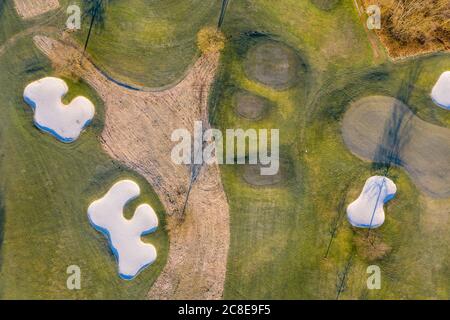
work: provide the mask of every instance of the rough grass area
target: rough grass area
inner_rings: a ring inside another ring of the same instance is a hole
[[[198,54],[197,41],[197,32],[206,25],[216,25],[220,10],[220,1],[188,0],[158,0],[154,1],[138,0],[129,0],[127,1],[110,1],[106,13],[104,28],[96,27],[93,33],[89,44],[88,51],[97,65],[113,76],[123,81],[145,86],[158,87],[168,85],[180,79],[187,69],[195,60]],[[77,32],[77,37],[83,45],[87,34],[89,25],[89,19],[85,19],[81,32]]]
[[[0,45],[2,44],[14,34],[20,30],[22,25],[25,25],[26,23],[20,20],[14,8],[14,4],[12,0],[0,1]]]
[[[69,145],[60,143],[48,135],[42,133],[32,125],[32,109],[23,102],[22,94],[25,85],[29,82],[52,74],[50,63],[35,47],[31,39],[27,38],[19,41],[0,57],[0,125],[1,129],[0,150],[1,201],[0,222],[0,244],[0,298],[8,299],[21,298],[41,299],[56,298],[141,299],[145,298],[149,288],[164,266],[167,257],[168,239],[165,229],[164,209],[145,179],[127,170],[112,160],[102,151],[98,138],[103,126],[104,110],[100,100],[86,84],[65,79],[70,87],[68,99],[80,94],[85,95],[95,103],[97,113],[92,124],[77,142]],[[158,260],[145,270],[133,281],[120,280],[117,271],[117,265],[104,236],[92,228],[87,218],[87,208],[90,202],[101,197],[118,179],[131,178],[139,183],[143,194],[127,206],[128,217],[140,203],[147,202],[153,206],[161,222],[157,232],[146,237],[158,249]],[[82,274],[81,290],[69,291],[66,286],[66,267],[74,264],[80,266]]]

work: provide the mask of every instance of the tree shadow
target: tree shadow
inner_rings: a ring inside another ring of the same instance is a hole
[[[391,114],[384,126],[382,139],[379,142],[373,158],[373,163],[372,168],[375,170],[383,170],[385,176],[388,174],[390,169],[393,165],[402,165],[401,153],[404,146],[408,144],[411,138],[412,122],[413,113],[404,108],[404,106],[396,103],[393,107]],[[414,88],[414,84],[417,80],[422,68],[420,62],[418,62],[410,69],[406,79],[402,83],[396,95],[397,99],[408,105],[411,95]]]

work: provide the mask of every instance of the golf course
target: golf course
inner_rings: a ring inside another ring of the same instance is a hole
[[[86,0],[41,1],[41,12],[27,11],[27,1],[5,0],[0,5],[0,299],[363,299],[450,299],[450,271],[448,245],[450,241],[450,112],[442,101],[449,101],[442,75],[450,70],[450,52],[438,51],[393,60],[375,32],[367,29],[363,1],[325,0],[211,0],[104,0],[93,16],[83,12],[80,30],[66,30],[67,6],[75,4],[86,10]],[[191,133],[197,120],[207,129],[279,130],[279,171],[274,175],[261,175],[262,164],[177,165],[171,161],[172,133],[179,128]],[[363,223],[352,223],[347,215],[361,209],[359,204],[348,210],[351,203],[372,203],[380,221],[366,215]],[[367,268],[372,265],[380,266],[382,281],[379,291],[367,288]],[[363,197],[369,177],[390,185],[369,200]],[[66,281],[71,264],[81,269],[81,290],[69,290]],[[76,114],[66,122],[60,119],[75,101],[83,101],[88,115]],[[76,129],[67,142],[41,127],[50,122],[61,133],[71,125]],[[51,78],[56,89],[39,88],[29,91],[42,80]],[[35,101],[47,108],[39,119]],[[119,181],[129,183],[111,195]],[[438,104],[431,91],[439,93]],[[114,211],[114,222],[106,215]]]

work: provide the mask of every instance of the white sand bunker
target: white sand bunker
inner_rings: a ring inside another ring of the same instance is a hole
[[[434,102],[441,107],[445,108],[450,110],[450,71],[445,71],[440,77],[435,85],[432,90],[431,96]]]
[[[91,101],[84,97],[79,96],[72,100],[69,105],[63,104],[61,98],[68,93],[68,87],[64,80],[57,78],[51,77],[47,77],[29,84],[24,91],[24,100],[34,109],[34,122],[37,127],[43,131],[51,134],[61,141],[67,143],[75,141],[80,136],[81,132],[91,121],[95,112],[95,108]]]
[[[158,225],[158,219],[153,209],[147,204],[142,204],[138,206],[132,219],[126,219],[123,214],[123,209],[126,204],[140,195],[140,188],[136,183],[130,180],[121,180],[112,186],[105,196],[91,203],[88,209],[88,216],[93,226],[108,237],[111,248],[118,262],[119,274],[121,278],[129,280],[132,279],[142,270],[156,260],[157,254],[155,247],[151,244],[147,244],[141,241],[141,236],[154,232]]]
[[[397,189],[393,181],[388,178],[381,176],[373,176],[367,180],[359,197],[347,207],[347,216],[349,221],[353,226],[363,228],[376,228],[382,225],[385,219],[385,214],[382,206],[394,197]]]

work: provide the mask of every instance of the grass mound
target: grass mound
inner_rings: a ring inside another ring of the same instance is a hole
[[[234,96],[234,100],[235,110],[237,114],[244,118],[251,120],[258,120],[264,117],[269,110],[272,106],[272,103],[267,99],[257,95],[251,93],[246,91],[237,91]]]
[[[300,60],[295,51],[291,48],[279,42],[270,40],[272,41],[267,41],[261,42],[250,49],[247,54],[246,60],[244,65],[247,76],[251,79],[278,90],[284,90],[289,88],[296,84],[300,77]]]
[[[290,163],[286,160],[280,158],[280,166],[277,174],[273,175],[261,175],[260,168],[265,167],[260,164],[253,165],[251,164],[245,164],[243,172],[243,179],[249,184],[253,186],[263,187],[266,186],[273,186],[285,183],[292,178],[290,167],[289,168]]]

